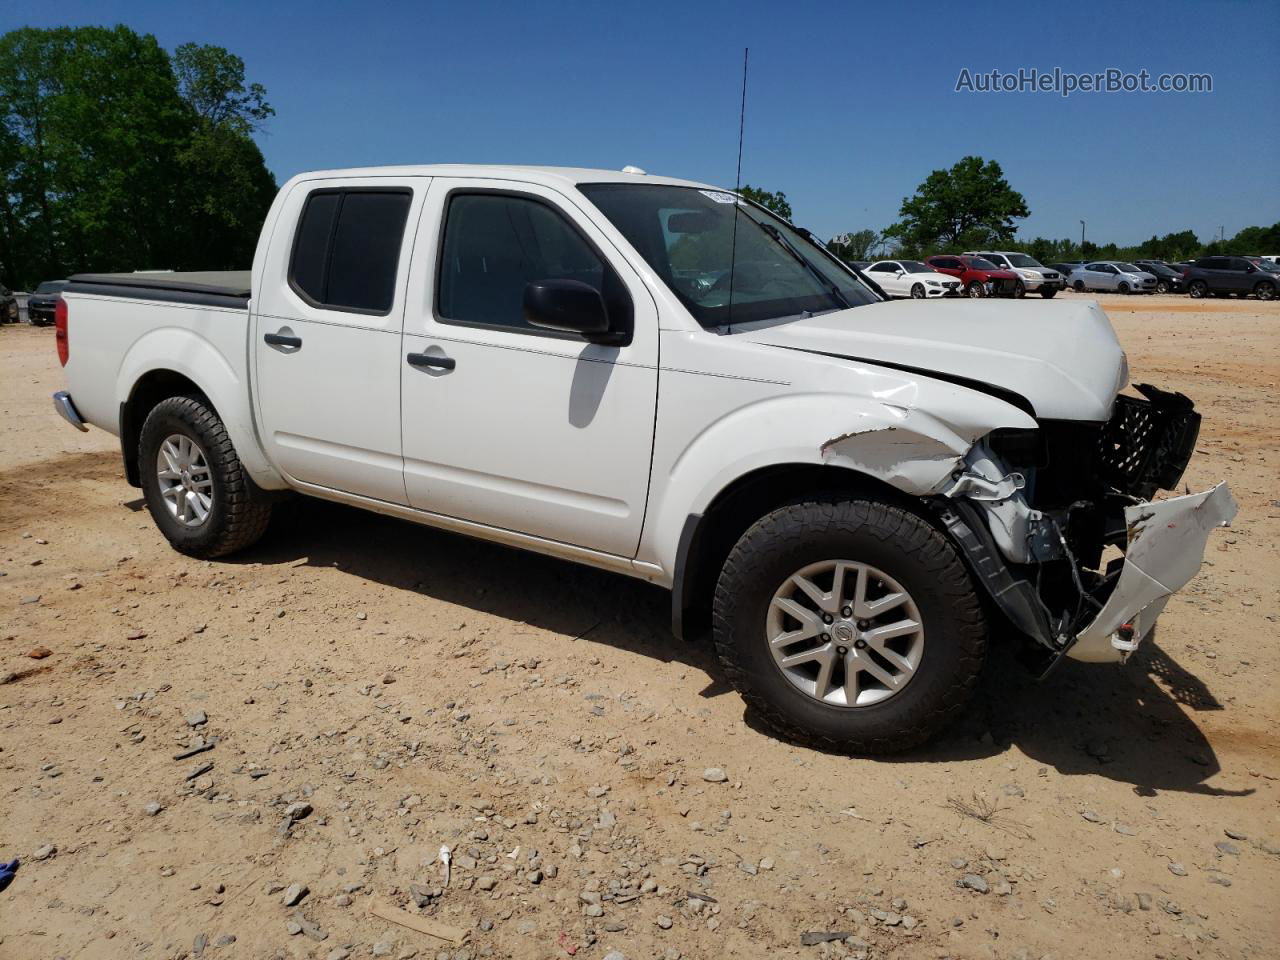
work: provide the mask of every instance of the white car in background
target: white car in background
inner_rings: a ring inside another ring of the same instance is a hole
[[[889,297],[909,297],[915,299],[923,299],[959,295],[961,284],[957,278],[936,272],[927,264],[912,260],[883,260],[871,264],[864,270],[881,288]]]
[[[1068,281],[1075,292],[1100,291],[1110,291],[1123,294],[1156,292],[1157,277],[1133,264],[1121,261],[1095,261],[1083,265],[1072,272]]]

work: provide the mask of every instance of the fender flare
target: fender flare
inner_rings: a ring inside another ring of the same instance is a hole
[[[127,444],[124,413],[145,376],[163,371],[179,374],[194,383],[207,398],[222,421],[241,461],[255,483],[263,489],[281,489],[288,486],[266,457],[258,438],[257,428],[253,416],[248,382],[237,374],[235,367],[209,340],[193,331],[175,327],[163,327],[146,333],[131,345],[123,357],[116,379],[116,395],[119,399],[121,416],[120,429],[122,444]]]

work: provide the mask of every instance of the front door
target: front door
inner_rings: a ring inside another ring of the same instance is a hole
[[[413,228],[428,180],[380,178],[368,181],[303,181],[285,198],[256,300],[252,352],[255,360],[253,390],[263,442],[273,462],[293,481],[402,504],[406,502],[400,447],[400,341]]]
[[[641,530],[648,488],[657,391],[657,319],[654,301],[636,273],[575,202],[549,188],[524,183],[436,179],[423,214],[422,236],[434,238],[415,254],[414,284],[401,353],[404,476],[410,505],[423,510],[624,557],[635,556]],[[578,336],[532,328],[524,319],[522,304],[526,284],[547,279],[574,279],[600,290],[613,321],[632,324],[631,342],[621,346],[595,345]]]

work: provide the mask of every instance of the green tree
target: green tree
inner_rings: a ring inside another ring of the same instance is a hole
[[[169,54],[151,37],[120,26],[14,30],[0,37],[0,215],[0,252],[6,285],[22,287],[75,272],[164,268],[187,269],[226,266],[230,253],[240,258],[234,265],[247,265],[245,236],[255,237],[275,184],[248,132],[270,113],[260,86],[244,86],[241,62],[220,48],[192,47],[182,60],[186,79],[181,87]]]
[[[842,260],[851,261],[860,261],[869,259],[871,250],[881,239],[881,235],[870,229],[863,229],[833,237],[826,245],[829,251]]]
[[[754,202],[770,210],[785,220],[790,221],[792,217],[792,211],[785,194],[781,192],[771,193],[765,190],[749,185],[743,185],[738,191],[741,196]]]
[[[1029,211],[1024,198],[1008,184],[998,163],[975,156],[966,156],[948,170],[934,170],[919,186],[913,196],[904,198],[900,210],[901,220],[885,230],[885,236],[897,238],[908,255],[935,250],[1005,244],[1012,242],[1016,228],[1015,220],[1028,217]]]

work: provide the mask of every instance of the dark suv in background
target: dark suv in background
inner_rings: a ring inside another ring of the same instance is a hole
[[[0,284],[0,323],[16,323],[19,317],[19,312],[17,299],[9,289]]]
[[[1280,274],[1264,268],[1244,257],[1228,256],[1201,257],[1183,272],[1183,276],[1189,295],[1194,298],[1201,298],[1209,294],[1228,296],[1232,294],[1243,297],[1253,294],[1261,300],[1274,300],[1280,290]]]
[[[1157,282],[1155,289],[1157,293],[1180,293],[1185,291],[1186,287],[1181,268],[1176,268],[1169,264],[1159,260],[1152,260],[1145,259],[1132,261],[1146,272],[1155,276]]]
[[[37,326],[46,326],[54,323],[56,305],[62,292],[68,285],[69,281],[64,280],[42,282],[28,297],[27,306],[28,319],[31,324]]]

